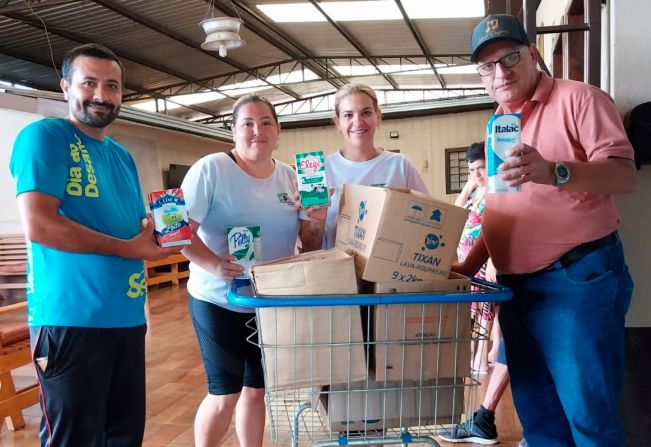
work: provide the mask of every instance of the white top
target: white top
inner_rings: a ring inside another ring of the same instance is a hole
[[[400,188],[409,188],[429,195],[428,189],[415,167],[401,154],[383,150],[378,156],[368,161],[352,161],[347,159],[338,151],[325,157],[326,173],[329,188],[335,188],[327,214],[327,218],[324,239],[322,248],[334,248],[338,212],[340,199],[344,183]]]
[[[266,179],[255,178],[245,173],[227,153],[216,153],[204,157],[193,165],[183,180],[182,187],[185,196],[189,217],[200,224],[197,235],[209,249],[221,257],[228,252],[227,235],[227,228],[238,226],[260,226],[260,234],[262,250],[261,256],[256,252],[256,259],[261,261],[270,260],[294,254],[299,226],[299,213],[291,202],[293,188],[292,179],[296,177],[294,171],[286,164],[276,161],[274,172]],[[239,312],[252,312],[252,309],[228,305],[226,295],[229,285],[228,281],[210,274],[199,266],[190,262],[190,276],[187,286],[188,292],[195,298],[216,304],[227,309]]]

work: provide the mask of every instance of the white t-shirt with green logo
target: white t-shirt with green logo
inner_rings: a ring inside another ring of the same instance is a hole
[[[215,153],[202,158],[191,167],[183,181],[182,185],[189,216],[200,224],[198,236],[209,249],[221,257],[228,252],[227,228],[242,226],[259,226],[262,250],[261,255],[256,253],[256,258],[261,261],[269,260],[294,254],[299,226],[299,213],[292,204],[292,197],[294,170],[285,164],[277,161],[272,175],[265,179],[254,178],[243,171],[227,153]],[[190,276],[187,287],[188,291],[193,297],[216,304],[230,310],[241,312],[252,312],[251,309],[228,305],[226,296],[229,282],[215,276],[193,263],[190,263]]]
[[[336,226],[340,199],[344,183],[412,189],[429,195],[428,189],[417,170],[403,155],[383,150],[378,156],[370,160],[360,162],[348,160],[338,151],[326,157],[326,175],[329,187],[335,189],[327,215],[325,234],[322,249],[335,247]]]

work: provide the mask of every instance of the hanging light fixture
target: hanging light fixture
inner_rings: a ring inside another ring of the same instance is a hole
[[[240,48],[247,43],[239,37],[239,31],[243,21],[238,13],[238,18],[230,17],[213,17],[214,7],[212,0],[209,3],[207,14],[212,15],[199,23],[206,35],[205,41],[201,44],[201,48],[207,51],[218,51],[220,57],[226,57],[228,50]],[[237,9],[231,4],[237,14]]]

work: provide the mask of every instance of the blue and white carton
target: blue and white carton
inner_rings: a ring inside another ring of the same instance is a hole
[[[508,159],[506,152],[514,146],[520,143],[521,118],[520,114],[494,114],[489,120],[487,126],[487,161],[488,193],[516,192],[521,191],[519,186],[513,187],[501,179],[501,173],[498,169],[501,164]]]
[[[237,278],[242,279],[249,279],[249,270],[261,256],[261,233],[260,226],[241,226],[227,228],[228,248],[230,254],[236,257],[235,263],[241,265],[244,269],[244,273]]]

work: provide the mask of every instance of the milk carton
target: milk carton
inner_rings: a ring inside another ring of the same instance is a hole
[[[323,151],[318,151],[314,152],[300,153],[295,155],[299,194],[302,207],[319,206],[327,205],[329,201],[328,187],[326,181],[324,155]]]
[[[231,227],[227,229],[228,247],[230,253],[238,259],[234,262],[240,265],[244,268],[244,273],[238,278],[249,278],[249,274],[248,269],[254,265],[256,261],[261,255],[260,226],[243,226],[241,227]]]
[[[151,211],[154,222],[155,230],[154,234],[160,247],[170,247],[182,245],[189,245],[191,242],[191,229],[189,225],[188,216],[183,193],[180,188],[150,192],[148,196]]]
[[[520,187],[513,187],[501,179],[501,174],[498,170],[499,166],[508,158],[505,154],[512,147],[520,143],[520,135],[521,121],[520,114],[494,114],[490,119],[487,126],[488,135],[487,142],[487,161],[488,193],[513,192],[520,191]]]

